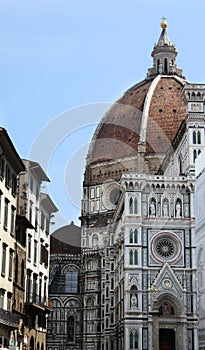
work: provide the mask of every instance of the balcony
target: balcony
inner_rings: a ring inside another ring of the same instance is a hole
[[[47,299],[43,298],[37,294],[33,293],[32,293],[28,295],[27,294],[25,305],[27,307],[32,307],[37,308],[43,310],[45,309],[46,304],[46,300]]]
[[[47,299],[46,301],[45,299],[45,307],[49,312],[52,311],[53,307],[53,304],[51,299]]]
[[[20,317],[20,316],[9,311],[8,310],[0,309],[0,324],[2,324],[11,328],[17,328],[19,327]]]

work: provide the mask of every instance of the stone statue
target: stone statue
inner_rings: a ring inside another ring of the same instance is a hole
[[[135,294],[132,294],[131,299],[131,307],[137,307],[137,298]]]
[[[163,204],[163,215],[164,217],[168,217],[168,203],[165,201]]]
[[[181,217],[181,206],[180,202],[177,202],[176,205],[176,217],[179,218]]]
[[[150,204],[150,216],[155,216],[156,214],[156,210],[154,201],[153,200]]]

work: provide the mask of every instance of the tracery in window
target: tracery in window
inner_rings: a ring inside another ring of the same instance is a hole
[[[65,293],[77,293],[78,291],[78,272],[76,271],[68,271],[66,272],[65,273]]]
[[[136,330],[135,332],[131,332],[129,336],[129,341],[130,349],[135,350],[139,349],[138,348],[138,333]]]
[[[138,202],[137,197],[130,197],[129,200],[129,213],[132,214],[137,214],[138,212]]]
[[[130,265],[137,265],[138,263],[138,254],[137,250],[130,250],[129,255],[129,261]]]
[[[129,213],[132,214],[133,214],[133,200],[132,196],[129,200]]]
[[[129,243],[137,243],[138,241],[138,230],[136,229],[132,230],[134,229],[130,229],[129,239]]]

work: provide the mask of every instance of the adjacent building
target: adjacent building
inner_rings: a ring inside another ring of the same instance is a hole
[[[17,247],[16,245],[15,228],[17,205],[17,177],[20,172],[24,171],[24,165],[16,151],[10,138],[5,129],[0,128],[0,347],[7,347],[10,345],[16,345],[17,339],[17,333],[20,321],[20,317],[18,313],[12,313],[12,306],[15,295],[15,289],[13,285],[14,279],[15,278],[14,263],[15,255]]]
[[[48,194],[42,192],[41,187],[43,183],[50,181],[41,166],[36,162],[28,160],[23,160],[25,167],[25,171],[19,174],[19,199],[18,208],[20,217],[24,217],[30,226],[26,229],[26,252],[25,273],[25,286],[24,309],[25,316],[24,325],[24,344],[30,350],[44,350],[46,346],[47,316],[51,309],[51,305],[48,299],[49,260],[50,248],[50,226],[52,215],[58,210]]]
[[[5,129],[0,128],[0,348],[16,350],[28,349],[42,350],[46,349],[47,316],[51,310],[51,305],[48,299],[49,265],[50,243],[50,225],[53,214],[58,210],[48,194],[42,192],[41,187],[42,183],[50,181],[47,176],[39,164],[35,162],[21,159],[15,149],[12,142]]]

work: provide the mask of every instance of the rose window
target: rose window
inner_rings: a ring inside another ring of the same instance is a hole
[[[151,239],[150,245],[152,256],[156,261],[164,262],[165,261],[173,262],[177,261],[180,257],[182,253],[182,244],[180,239],[174,233],[168,232],[160,232]]]
[[[160,256],[164,258],[170,257],[174,254],[175,250],[175,248],[173,242],[168,239],[163,239],[159,241],[156,246],[156,251],[159,255]]]

